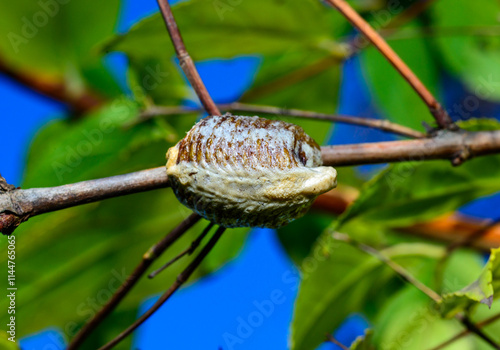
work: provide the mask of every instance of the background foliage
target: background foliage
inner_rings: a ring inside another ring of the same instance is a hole
[[[356,188],[362,194],[341,218],[314,212],[278,232],[282,244],[302,274],[291,327],[290,348],[296,350],[316,349],[351,313],[363,313],[374,330],[366,340],[359,339],[351,348],[426,349],[437,345],[463,329],[450,315],[461,311],[477,322],[500,311],[499,302],[493,301],[491,310],[481,303],[486,298],[497,297],[500,274],[498,259],[494,254],[482,272],[483,259],[480,253],[461,249],[447,259],[442,276],[434,278],[439,264],[446,252],[442,244],[399,235],[394,229],[435,218],[478,198],[499,191],[500,157],[496,155],[475,159],[453,169],[447,161],[407,162],[362,171],[352,168],[339,168],[339,185]],[[155,14],[140,21],[124,34],[115,34],[120,1],[74,0],[49,7],[28,0],[0,3],[3,19],[0,23],[0,32],[18,34],[0,36],[1,61],[47,82],[63,82],[75,97],[91,88],[106,98],[105,104],[87,115],[66,118],[46,125],[31,143],[22,187],[52,186],[159,166],[164,162],[165,152],[196,122],[197,114],[156,118],[135,124],[140,111],[155,105],[193,105],[194,98],[174,58],[174,52],[160,16]],[[94,310],[82,302],[88,295],[97,295],[114,276],[130,272],[144,252],[189,213],[168,190],[157,190],[35,217],[18,229],[18,284],[23,286],[18,295],[19,334],[26,335],[48,326],[59,326],[67,333],[80,326]],[[356,91],[346,91],[342,73],[344,56],[348,53],[347,40],[357,34],[337,12],[314,0],[256,0],[224,1],[186,0],[173,8],[188,48],[196,61],[252,56],[261,60],[251,85],[238,101],[334,113],[346,92],[354,102],[358,97]],[[438,0],[419,16],[388,37],[389,42],[429,88],[446,99],[447,79],[463,87],[464,100],[447,106],[454,119],[492,118],[500,96],[498,17],[500,10],[499,2]],[[432,122],[424,104],[374,48],[360,48],[359,63],[378,114],[393,121],[422,130],[422,121]],[[134,319],[141,300],[162,290],[184,266],[180,263],[159,277],[140,284],[89,342],[89,349],[103,343]],[[442,292],[445,300],[438,306],[412,286],[404,283],[385,264],[348,244],[335,241],[331,235],[338,230],[374,247],[404,267],[430,287]],[[212,272],[236,255],[246,238],[246,229],[231,231],[195,274],[194,280]],[[396,7],[382,1],[355,1],[351,3],[377,28],[386,26],[416,1],[400,1]],[[104,64],[108,54],[121,51],[128,58],[127,87],[120,87]],[[332,133],[324,122],[294,120],[319,142],[328,142]],[[454,343],[449,349],[488,349],[484,342],[470,335]],[[189,243],[206,223],[202,222],[180,240],[167,255],[167,259]],[[460,124],[469,129],[500,129],[494,120],[473,120]],[[500,343],[500,324],[491,324],[485,331]],[[37,25],[37,13],[46,13],[46,25]],[[7,264],[3,253],[0,264]]]

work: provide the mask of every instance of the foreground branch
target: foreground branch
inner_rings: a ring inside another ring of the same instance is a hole
[[[10,234],[21,223],[31,217],[41,214],[110,198],[156,189],[168,187],[168,178],[164,167],[154,168],[127,174],[54,187],[0,191],[0,231],[5,234]]]
[[[428,89],[413,72],[379,34],[344,0],[325,0],[331,5],[337,9],[349,21],[373,44],[411,86],[426,104],[437,123],[439,127],[443,128],[454,129],[456,127],[448,114]]]
[[[108,198],[114,197],[161,188],[168,187],[168,180],[164,166],[134,173],[49,188],[32,188],[34,189],[0,191],[0,231],[6,234],[10,234],[22,222],[35,215],[67,208]],[[403,141],[397,141],[321,147],[324,164],[330,166],[339,166],[369,164],[389,162],[420,161],[431,159],[450,159],[463,161],[476,156],[500,152],[500,131],[467,132],[463,131],[457,132],[444,131],[439,135],[433,138]]]
[[[367,118],[334,114],[328,114],[302,110],[282,108],[272,106],[248,104],[244,103],[235,102],[227,104],[218,104],[219,109],[227,111],[238,111],[254,113],[260,113],[308,119],[312,119],[330,121],[366,127],[373,128],[412,138],[423,138],[427,135],[420,132],[402,125],[388,121],[383,119]],[[191,113],[199,111],[198,109],[170,106],[155,106],[143,111],[135,123],[150,119],[159,116]]]
[[[389,162],[418,161],[433,159],[452,159],[453,165],[458,165],[462,162],[473,157],[488,154],[500,152],[500,131],[486,131],[484,132],[444,132],[440,136],[432,138],[407,141],[398,141],[354,144],[350,145],[328,146],[322,147],[322,157],[325,165],[338,166],[383,163]]]

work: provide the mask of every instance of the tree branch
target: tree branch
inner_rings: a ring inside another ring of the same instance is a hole
[[[441,296],[421,282],[400,265],[395,262],[387,256],[380,252],[376,249],[370,246],[352,239],[349,235],[337,232],[334,232],[332,236],[335,240],[339,240],[345,242],[374,257],[392,269],[398,275],[404,280],[412,285],[421,291],[437,303],[442,300]]]
[[[172,244],[201,219],[199,215],[193,213],[183,221],[161,240],[151,247],[143,256],[141,261],[134,270],[117,290],[103,308],[77,333],[68,346],[67,350],[75,350],[79,348],[84,341],[92,332],[118,305],[124,297],[128,294],[138,281],[145,273],[151,264],[167,250]]]
[[[0,231],[6,234],[10,234],[22,222],[35,215],[114,197],[160,188],[168,187],[168,180],[164,166],[134,173],[95,180],[85,181],[74,184],[48,188],[19,189],[4,192],[0,192]],[[467,159],[477,156],[493,153],[500,152],[500,130],[494,131],[469,132],[463,131],[457,132],[443,131],[435,138],[413,140],[371,143],[322,147],[322,154],[324,165],[331,166],[357,165],[389,162],[420,161],[430,159]]]
[[[426,104],[434,117],[439,127],[447,129],[456,129],[456,126],[451,119],[448,114],[432,94],[413,72],[387,43],[380,34],[375,31],[348,3],[343,0],[327,0],[325,1],[334,7],[343,14],[346,19],[351,22],[353,26],[357,28],[382,54],[395,68],[412,87]]]
[[[63,81],[59,82],[48,81],[45,77],[39,77],[16,70],[0,58],[0,72],[10,78],[35,92],[66,104],[72,111],[78,115],[84,114],[102,105],[106,100],[100,95],[93,91],[89,90],[84,91],[79,94],[71,93]]]
[[[165,187],[169,186],[165,166],[153,169],[145,170],[132,173],[60,186],[43,188],[19,189],[0,192],[0,231],[5,234],[11,234],[19,224],[31,217],[41,214],[101,200]]]
[[[235,102],[228,104],[218,104],[219,110],[234,111],[238,111],[276,115],[308,119],[315,119],[343,123],[378,129],[411,138],[425,138],[426,134],[420,132],[402,125],[381,119],[367,118],[334,114],[327,114],[303,110],[282,108],[272,106],[248,104],[244,103]],[[162,115],[183,114],[196,112],[200,110],[198,109],[170,106],[154,106],[141,113],[137,122],[147,120]]]
[[[167,0],[157,0],[159,6],[168,31],[176,52],[181,67],[185,73],[188,80],[195,91],[205,110],[211,115],[220,115],[220,112],[208,92],[196,68],[192,59],[187,51],[180,32],[178,28],[170,6]]]
[[[417,161],[433,159],[453,159],[452,163],[457,166],[463,161],[473,157],[492,153],[496,153],[500,151],[500,131],[468,132],[455,132],[445,131],[438,136],[433,138],[405,141],[397,141],[331,146],[322,147],[322,157],[325,165],[334,166],[338,166],[368,164],[392,162],[411,161]]]
[[[108,350],[114,347],[129,335],[150,317],[186,282],[194,271],[213,248],[226,229],[225,227],[219,227],[208,243],[204,246],[202,250],[185,270],[181,272],[172,286],[155,302],[153,306],[149,309],[130,326],[110,342],[99,349],[100,350]]]

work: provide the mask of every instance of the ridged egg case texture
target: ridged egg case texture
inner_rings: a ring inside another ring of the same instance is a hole
[[[280,227],[305,214],[317,196],[335,187],[337,174],[334,168],[322,166],[320,149],[316,142],[298,126],[281,121],[275,121],[257,117],[236,116],[228,115],[221,116],[210,116],[197,123],[178,144],[168,150],[167,157],[167,172],[170,184],[177,198],[185,205],[206,219],[225,227]]]

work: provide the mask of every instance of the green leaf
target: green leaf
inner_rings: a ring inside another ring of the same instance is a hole
[[[461,290],[451,293],[445,294],[441,303],[439,303],[440,310],[443,316],[449,318],[460,312],[468,310],[479,303],[483,303],[491,307],[494,296],[496,297],[500,296],[500,257],[496,255],[500,252],[500,248],[492,249],[490,257],[479,278]]]
[[[390,226],[406,226],[414,223],[431,219],[440,215],[457,209],[461,206],[479,197],[494,193],[500,190],[500,184],[498,180],[500,165],[500,155],[480,157],[469,160],[458,167],[452,167],[449,162],[443,160],[419,162],[404,162],[390,165],[371,180],[367,182],[360,191],[361,195],[340,219],[343,224],[354,218]],[[459,124],[462,128],[473,131],[488,130],[496,130],[500,128],[500,124],[496,121],[489,119],[474,119]],[[419,154],[412,157],[418,158]]]
[[[328,57],[342,55],[343,49],[331,38],[341,32],[346,25],[337,12],[328,10],[321,4],[312,0],[301,1],[297,0],[282,2],[278,0],[234,1],[219,0],[213,1],[192,0],[176,4],[173,9],[180,30],[193,59],[198,61],[216,58],[231,58],[243,55],[264,55],[264,61],[257,78],[256,88],[278,76],[302,67],[307,63]],[[127,33],[111,40],[106,46],[106,50],[121,51],[127,54],[134,63],[134,69],[140,69],[149,62],[159,62],[166,65],[173,63],[174,50],[160,15],[156,14],[139,22]],[[334,111],[338,82],[338,69],[324,69],[315,73],[307,85],[291,84],[289,91],[279,95],[272,93],[272,104],[290,107],[303,108],[307,105],[323,111],[322,105],[328,104],[328,111]],[[258,98],[243,99],[247,101],[266,103],[270,100]],[[171,83],[167,78],[162,89],[171,89]],[[151,96],[157,104],[161,94],[156,92]]]
[[[274,0],[270,1],[258,0],[250,2],[217,0],[213,1],[192,0],[175,4],[173,11],[187,47],[191,49],[192,59],[201,60],[212,58],[231,58],[238,55],[282,53],[299,49],[328,52],[331,42],[330,35],[340,24],[334,20],[340,17],[335,11],[328,11],[320,3],[310,0],[303,1],[295,0],[284,2]],[[107,49],[121,51],[138,56],[170,61],[173,56],[174,51],[163,21],[158,13],[139,22],[127,33],[117,37],[108,44]]]
[[[480,98],[495,101],[500,100],[500,89],[498,88],[500,79],[500,36],[488,34],[489,30],[495,33],[498,29],[498,14],[500,10],[500,4],[494,1],[484,0],[473,1],[459,0],[445,0],[438,2],[431,7],[433,22],[436,26],[435,30],[438,34],[440,31],[453,30],[459,28],[463,31],[471,30],[471,35],[437,36],[434,41],[445,66],[452,74],[457,75],[464,81],[470,91]],[[474,31],[479,29],[486,34],[472,35]]]
[[[364,220],[383,223],[392,226],[404,226],[431,219],[445,213],[455,210],[461,206],[479,197],[494,193],[500,190],[500,184],[498,180],[500,165],[500,156],[496,155],[472,159],[459,167],[452,168],[448,161],[408,162],[391,165],[363,187],[360,196],[341,219],[343,223],[356,217]]]
[[[170,189],[162,189],[107,200],[33,217],[16,231],[16,269],[23,272],[16,276],[19,287],[16,316],[24,321],[18,324],[18,335],[24,335],[48,326],[60,327],[68,338],[106,302],[119,285],[139,262],[143,254],[192,212],[180,204]],[[171,145],[192,126],[195,116],[169,119],[167,131],[158,130],[156,122],[152,121],[127,129],[122,126],[137,114],[137,105],[126,100],[118,100],[103,109],[77,121],[59,121],[51,123],[39,133],[31,147],[24,187],[50,186],[108,176],[165,164],[165,153]],[[172,266],[154,279],[141,279],[117,310],[125,319],[120,322],[131,324],[140,302],[151,294],[163,292],[192,258],[187,258]],[[229,230],[193,276],[195,280],[219,267],[238,252],[245,238],[247,229]],[[190,230],[156,262],[154,268],[158,267],[187,247],[208,223],[203,220]],[[95,341],[101,345],[114,334],[103,332]],[[6,310],[6,297],[0,300],[0,307]],[[5,251],[7,240],[1,240],[0,249]],[[0,263],[5,264],[6,255],[0,257]],[[61,174],[59,164],[66,170]],[[174,138],[168,135],[174,131]]]
[[[118,93],[117,86],[103,67],[100,54],[92,48],[97,44],[112,34],[115,26],[120,4],[119,0],[106,1],[104,4],[97,0],[49,0],[39,1],[22,0],[14,2],[1,2],[0,11],[4,17],[0,24],[0,32],[5,34],[0,37],[0,46],[1,58],[6,64],[15,69],[35,76],[43,82],[49,83],[56,82],[65,82],[71,93],[76,94],[82,91],[88,81],[93,82],[94,88],[100,89],[103,94]],[[89,18],[93,22],[89,26]]]
[[[294,318],[292,324],[292,350],[313,350],[324,340],[326,334],[330,334],[351,312],[360,312],[374,296],[388,281],[393,275],[392,271],[375,258],[366,254],[346,243],[333,240],[329,234],[325,233],[318,241],[308,258],[304,259],[302,267],[303,278],[295,306]],[[443,250],[429,245],[421,245],[403,244],[384,249],[382,253],[393,259],[398,259],[422,256],[436,258],[442,255]]]
[[[4,331],[0,331],[0,350],[20,350],[20,349],[16,342],[11,342],[13,341],[8,340],[11,336]],[[15,338],[16,340],[17,342],[17,338]]]
[[[374,348],[372,344],[373,332],[373,330],[369,329],[368,328],[363,336],[358,336],[352,344],[351,343],[350,349],[353,350],[373,350]]]
[[[429,304],[429,298],[411,285],[408,285],[387,301],[386,305],[379,311],[379,315],[374,322],[374,344],[377,349],[397,350],[402,349],[412,350],[431,349],[442,343],[463,330],[462,326],[455,322],[441,319]],[[484,349],[480,346],[481,341],[476,340],[475,337],[464,337],[445,348],[452,350],[475,349]]]
[[[369,47],[361,53],[362,64],[369,84],[378,106],[382,112],[382,116],[400,124],[417,129],[422,129],[422,122],[434,123],[427,107],[418,95],[410,86],[406,80],[400,75],[381,53],[373,47]],[[414,38],[412,39],[391,41],[390,45],[407,65],[408,65],[431,92],[435,93],[439,76],[435,59],[431,54],[424,38]]]
[[[307,52],[301,51],[299,53],[288,56],[282,55],[264,58],[263,63],[257,74],[256,82],[248,92],[242,96],[242,101],[285,108],[294,108],[334,114],[337,102],[340,85],[340,66],[338,61],[326,61],[325,65],[318,69],[310,56],[317,57]],[[306,132],[320,144],[325,142],[332,128],[331,122],[282,116],[279,119],[302,126]],[[300,71],[299,77],[292,72],[296,70]]]

